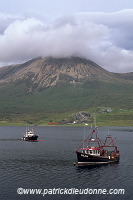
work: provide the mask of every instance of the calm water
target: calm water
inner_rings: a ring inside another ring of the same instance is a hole
[[[132,128],[110,128],[110,134],[117,137],[116,142],[118,146],[121,154],[120,163],[111,165],[89,168],[80,168],[72,165],[75,160],[76,162],[76,157],[75,150],[81,143],[84,137],[84,133],[87,137],[89,128],[79,127],[36,127],[35,130],[36,134],[39,134],[39,140],[43,141],[31,142],[21,141],[20,139],[25,131],[25,127],[0,127],[0,199],[4,200],[31,199],[54,199],[52,200],[61,199],[77,199],[75,200],[98,199],[111,199],[132,200],[133,196],[133,132],[131,132]],[[41,189],[64,188],[76,188],[80,189],[91,188],[119,189],[125,189],[125,195],[115,195],[44,195],[46,196],[38,195],[21,195],[17,194],[17,188],[37,188]],[[99,128],[99,134],[100,138],[104,138],[108,133],[108,128]]]

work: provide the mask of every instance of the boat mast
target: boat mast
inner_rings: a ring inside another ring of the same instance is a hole
[[[32,128],[32,132],[34,135],[34,125]]]
[[[94,127],[96,128],[97,127],[96,124],[96,114],[94,112]]]

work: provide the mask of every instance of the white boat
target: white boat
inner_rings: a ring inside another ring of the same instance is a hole
[[[39,136],[34,134],[34,129],[33,127],[31,131],[29,128],[26,130],[26,132],[22,138],[22,140],[27,141],[37,141],[38,137]]]

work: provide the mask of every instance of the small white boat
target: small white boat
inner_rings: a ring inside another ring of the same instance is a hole
[[[38,137],[38,135],[35,135],[34,132],[34,128],[32,128],[32,132],[28,127],[28,131],[27,129],[26,132],[22,138],[22,140],[27,141],[37,141]]]

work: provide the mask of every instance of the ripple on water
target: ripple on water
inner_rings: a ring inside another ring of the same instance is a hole
[[[62,195],[46,196],[47,199],[69,199],[84,200],[89,199],[94,200],[98,199],[103,200],[110,199],[108,200],[117,199],[126,200],[124,199],[132,200],[133,191],[132,191],[133,169],[132,171],[133,163],[133,156],[132,158],[133,147],[132,143],[133,141],[127,131],[119,131],[119,128],[112,133],[117,136],[117,142],[118,142],[121,154],[120,162],[117,164],[103,166],[89,167],[78,167],[73,165],[73,162],[76,161],[76,157],[75,150],[80,144],[83,138],[83,129],[80,127],[72,128],[74,127],[37,127],[37,131],[39,132],[39,137],[44,141],[36,143],[21,141],[22,134],[17,134],[22,132],[23,127],[4,127],[0,127],[0,148],[1,162],[0,167],[1,181],[0,186],[2,199],[6,200],[8,199],[12,200],[17,199],[37,199],[36,196],[18,196],[16,193],[16,188],[20,187],[27,188],[75,188],[81,189],[90,188],[103,188],[107,189],[114,188],[124,188],[126,191],[125,195],[102,195],[98,196],[94,195],[89,196],[85,195]],[[103,135],[105,135],[105,129],[103,127],[104,132]],[[44,197],[39,197],[39,199],[44,199]]]

